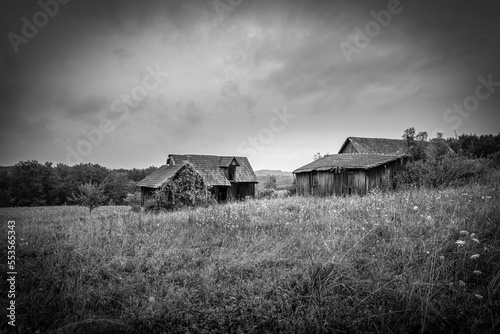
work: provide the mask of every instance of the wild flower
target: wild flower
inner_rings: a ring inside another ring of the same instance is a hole
[[[446,260],[444,259],[446,258],[442,255],[438,258],[442,261]]]
[[[478,294],[475,294],[475,297],[479,299],[483,299],[483,296]]]
[[[460,231],[460,235],[464,235],[465,236],[469,235],[469,232],[465,230],[461,230],[463,231]]]
[[[479,275],[483,273],[479,270],[475,270],[472,272],[476,275]]]
[[[478,254],[474,254],[470,256],[470,259],[475,259],[479,258],[480,255]]]
[[[463,246],[467,243],[463,240],[458,240],[455,242],[459,247],[462,246]]]
[[[466,283],[464,281],[460,280],[459,279],[458,283],[460,287],[465,287]]]
[[[418,206],[414,206],[413,209],[414,211],[418,210]]]

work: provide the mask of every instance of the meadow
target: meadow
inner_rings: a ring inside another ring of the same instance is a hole
[[[411,189],[395,192],[374,192],[366,196],[315,198],[294,197],[264,200],[253,200],[159,214],[135,213],[125,206],[102,206],[89,215],[86,208],[75,206],[15,208],[0,208],[2,239],[7,240],[7,220],[16,220],[17,289],[16,294],[17,329],[23,333],[334,333],[500,333],[500,183],[497,177],[484,183],[444,189]],[[6,292],[0,295],[2,323],[6,318]],[[7,256],[6,247],[2,246],[4,260]]]

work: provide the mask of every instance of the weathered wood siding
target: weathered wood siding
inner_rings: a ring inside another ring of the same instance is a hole
[[[377,187],[381,188],[387,186],[389,181],[393,177],[396,170],[402,165],[403,161],[398,160],[376,167],[367,170],[361,169],[343,169],[339,172],[331,171],[316,171],[300,173],[295,174],[297,191],[297,195],[308,196],[314,196],[345,195],[358,194],[363,195]]]

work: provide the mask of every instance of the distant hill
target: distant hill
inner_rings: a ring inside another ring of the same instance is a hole
[[[292,174],[292,172],[288,172],[279,170],[274,170],[265,169],[261,170],[255,171],[256,176],[268,176],[272,175],[279,176],[291,176]]]
[[[279,170],[271,170],[265,169],[263,170],[254,171],[257,177],[258,182],[256,189],[258,191],[263,191],[266,183],[271,175],[275,176],[277,181],[277,190],[284,189],[288,189],[292,185],[294,177],[292,172],[288,172]]]

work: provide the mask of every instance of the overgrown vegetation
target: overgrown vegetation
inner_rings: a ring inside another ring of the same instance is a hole
[[[410,128],[404,131],[403,137],[408,143],[409,151],[411,156],[410,161],[405,167],[396,174],[393,181],[399,187],[411,186],[422,187],[446,187],[452,185],[465,184],[472,181],[476,181],[483,177],[490,169],[497,169],[500,165],[498,162],[498,152],[494,153],[488,153],[487,157],[477,158],[473,158],[461,149],[456,142],[460,139],[451,139],[445,140],[440,133],[436,138],[429,140],[426,132],[419,132],[417,135],[414,128]],[[449,149],[452,147],[458,148],[458,152]],[[462,140],[468,140],[469,137],[463,136]],[[497,138],[492,136],[490,137],[485,136],[484,138]]]
[[[163,184],[145,204],[145,210],[150,211],[157,212],[161,210],[169,210],[180,209],[186,207],[191,207],[204,206],[216,203],[212,196],[202,176],[196,171],[192,165],[188,163],[172,178]]]
[[[178,333],[270,333],[275,332],[406,333],[494,333],[500,329],[500,172],[491,171],[478,182],[442,189],[412,189],[386,193],[376,192],[363,197],[329,198],[294,197],[261,201],[255,200],[155,214],[130,212],[126,207],[99,207],[88,219],[84,208],[73,206],[0,209],[2,220],[16,220],[18,283],[16,299],[20,332],[47,332],[64,327],[91,333],[98,327],[112,328],[109,332]],[[1,304],[6,305],[6,294],[1,294]],[[2,235],[6,238],[6,224],[2,224]],[[6,320],[4,306],[0,316]]]

